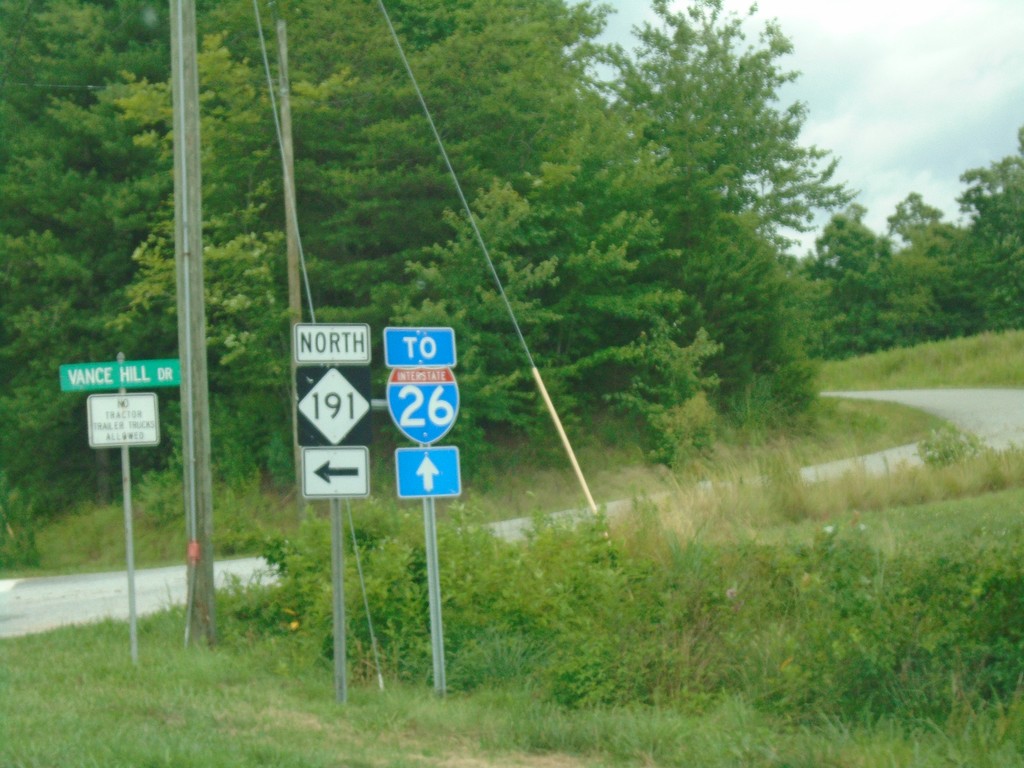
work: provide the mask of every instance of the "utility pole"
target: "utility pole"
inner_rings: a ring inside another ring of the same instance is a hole
[[[294,338],[294,326],[301,321],[301,296],[299,274],[299,240],[294,173],[294,157],[292,135],[286,23],[283,19],[278,19],[276,27],[278,45],[281,113],[280,120],[281,127],[283,179],[286,222],[288,291],[290,327],[289,338]],[[295,468],[298,505],[301,513],[303,505],[301,491],[302,482],[301,455],[298,439],[296,409],[292,406],[293,464]],[[296,362],[292,354],[291,371],[291,396],[292,404],[296,403]]]
[[[183,476],[188,542],[188,601],[186,621],[186,644],[194,644],[200,639],[212,646],[216,641],[212,529],[212,481],[210,465],[210,434],[202,240],[200,139],[195,0],[170,0],[173,111],[175,218],[175,246],[179,351],[181,362],[182,427],[183,435]]]

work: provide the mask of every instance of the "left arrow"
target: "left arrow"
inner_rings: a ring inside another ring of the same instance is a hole
[[[328,460],[313,473],[319,476],[325,483],[330,483],[332,477],[359,477],[359,467],[347,467],[331,468]]]
[[[303,495],[308,498],[367,497],[370,491],[369,483],[370,473],[368,449],[364,446],[351,446],[338,448],[304,447],[302,451],[302,485]]]

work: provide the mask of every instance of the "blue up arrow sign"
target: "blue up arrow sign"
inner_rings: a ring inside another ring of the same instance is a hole
[[[424,447],[422,448],[400,448],[396,450],[398,498],[454,497],[461,494],[461,483],[458,447]]]

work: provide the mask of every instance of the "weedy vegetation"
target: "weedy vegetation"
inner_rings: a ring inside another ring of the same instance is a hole
[[[998,333],[983,333],[965,338],[925,343],[910,347],[898,348],[836,362],[826,362],[821,369],[819,380],[822,390],[870,390],[912,388],[986,387],[1019,387],[1024,381],[1024,368],[1020,355],[1024,332],[1012,330]]]
[[[916,413],[877,404],[829,402],[818,405],[817,424],[785,436],[734,432],[715,451],[681,467],[613,472],[614,454],[600,474],[604,489],[628,490],[631,502],[570,526],[543,515],[549,487],[560,502],[574,499],[555,474],[537,473],[533,531],[524,542],[503,542],[488,528],[515,485],[444,505],[438,532],[449,696],[432,696],[423,530],[418,506],[374,499],[351,506],[354,537],[345,543],[363,568],[369,616],[365,614],[354,557],[346,557],[350,702],[340,707],[333,699],[329,525],[313,508],[299,522],[293,503],[274,504],[253,490],[221,490],[227,510],[222,546],[265,555],[275,572],[274,581],[235,585],[219,594],[220,642],[213,650],[183,649],[179,609],[143,620],[138,667],[128,662],[124,624],[109,622],[2,642],[0,764],[15,766],[157,765],[458,766],[1016,766],[1024,764],[1024,621],[1024,452],[992,452]],[[856,473],[823,484],[801,482],[798,469],[812,455],[827,459],[907,441],[918,440],[927,463],[876,478]],[[44,567],[59,531],[43,530],[37,540]],[[509,477],[527,476],[528,458],[508,452]],[[140,495],[159,510],[157,485]],[[247,508],[258,523],[242,524]]]

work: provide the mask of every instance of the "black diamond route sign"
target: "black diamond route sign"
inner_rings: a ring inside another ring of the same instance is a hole
[[[297,428],[299,445],[305,447],[336,446],[368,446],[371,441],[371,379],[369,366],[300,366],[296,368]]]

